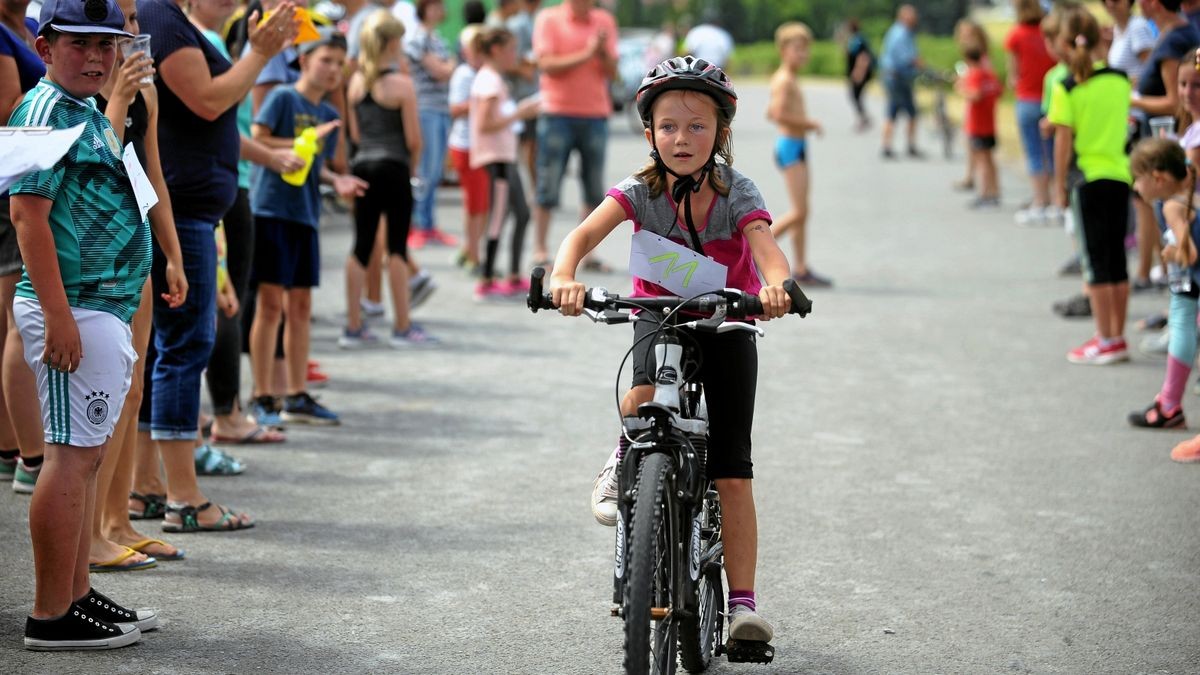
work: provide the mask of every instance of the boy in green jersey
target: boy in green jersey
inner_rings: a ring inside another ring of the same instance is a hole
[[[150,268],[150,233],[114,130],[92,100],[114,70],[118,38],[126,37],[124,15],[113,0],[48,0],[42,7],[35,48],[47,66],[47,77],[25,95],[13,113],[9,124],[63,129],[83,126],[79,139],[52,168],[26,175],[11,187],[11,213],[25,267],[14,301],[14,317],[23,339],[25,359],[36,376],[44,426],[45,460],[29,514],[36,582],[33,612],[26,621],[25,646],[34,650],[109,649],[137,642],[141,632],[158,625],[154,612],[127,610],[90,588],[88,561],[96,488],[96,471],[129,389],[135,356],[129,326]]]

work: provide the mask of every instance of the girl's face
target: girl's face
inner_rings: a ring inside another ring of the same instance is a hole
[[[1178,91],[1180,101],[1195,119],[1200,119],[1200,71],[1197,71],[1194,62],[1190,62],[1186,59],[1178,65]]]
[[[118,4],[125,18],[124,30],[129,33],[136,35],[140,33],[137,15],[136,0],[119,0]]]
[[[489,57],[495,69],[499,72],[504,73],[508,73],[516,69],[517,63],[517,47],[516,40],[508,40],[507,42],[493,46],[489,53]]]
[[[645,131],[647,141],[652,141],[665,165],[677,174],[690,175],[699,172],[709,160],[717,141],[717,113],[715,103],[709,96],[691,91],[673,90],[659,96],[652,106],[653,127]]]
[[[1134,181],[1134,189],[1146,200],[1165,200],[1177,192],[1178,185],[1173,184],[1177,181],[1172,181],[1165,172],[1158,170],[1153,170],[1149,172],[1137,175]]]
[[[237,8],[237,0],[191,0],[192,13],[196,15],[201,22],[207,25],[213,25],[225,22]]]

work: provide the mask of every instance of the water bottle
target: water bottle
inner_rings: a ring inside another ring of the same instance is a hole
[[[305,129],[294,139],[293,152],[305,162],[303,167],[295,171],[281,174],[281,178],[287,183],[294,186],[300,186],[304,185],[313,164],[318,148],[316,129],[311,127]]]
[[[1190,268],[1182,266],[1173,262],[1167,262],[1167,270],[1168,286],[1171,293],[1185,294],[1190,292],[1192,287],[1191,272]],[[1162,239],[1164,246],[1177,246],[1177,242],[1173,231],[1167,229],[1163,235]]]

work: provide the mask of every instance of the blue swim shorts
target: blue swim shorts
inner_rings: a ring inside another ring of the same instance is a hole
[[[775,159],[777,166],[781,169],[786,169],[793,165],[806,162],[806,140],[784,136],[778,138],[775,145]]]

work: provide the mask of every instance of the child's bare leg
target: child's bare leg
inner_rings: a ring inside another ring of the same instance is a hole
[[[21,458],[42,457],[44,437],[41,422],[40,407],[34,373],[24,359],[23,350],[23,341],[17,328],[12,311],[12,294],[5,288],[6,308],[8,323],[8,332],[4,346],[2,375],[6,406],[15,431]]]
[[[1129,290],[1129,282],[1111,284],[1110,295],[1112,308],[1108,330],[1114,336],[1123,336],[1127,317]]]
[[[998,177],[996,165],[994,159],[993,151],[985,149],[980,151],[980,158],[979,169],[982,186],[982,196],[986,198],[998,198],[999,194]]]
[[[257,397],[272,394],[273,374],[275,347],[279,324],[283,316],[283,288],[276,284],[261,283],[259,287],[255,315],[250,334],[250,351],[252,371],[255,389],[253,395]]]
[[[809,195],[810,175],[806,162],[799,162],[784,170],[785,182],[787,186],[794,216],[792,236],[792,249],[793,253],[792,266],[793,273],[802,276],[808,273],[806,254],[807,222],[809,211]]]
[[[754,591],[757,554],[757,526],[756,513],[751,479],[717,479],[715,483],[721,500],[722,522],[722,539],[725,550],[725,568],[730,590]]]
[[[654,385],[639,385],[631,388],[625,395],[622,400],[621,407],[621,412],[623,416],[636,416],[638,407],[642,404],[653,400],[654,396]]]
[[[378,304],[382,303],[382,289],[383,267],[387,256],[386,241],[386,216],[381,216],[379,225],[377,229],[375,241],[366,271],[366,297],[370,302]]]
[[[402,257],[394,256],[400,259],[388,263],[388,273],[393,306],[393,313],[394,319],[393,330],[397,332],[407,331],[411,327],[410,312],[410,296],[408,266]],[[478,255],[478,241],[475,242],[476,256]]]
[[[287,290],[287,312],[284,339],[284,350],[288,371],[288,395],[294,395],[306,391],[307,366],[310,344],[311,288],[296,288]]]
[[[1135,279],[1143,281],[1148,280],[1160,238],[1153,209],[1149,203],[1139,197],[1134,197],[1136,221],[1136,232],[1138,251],[1138,261]]]
[[[45,448],[45,459],[39,480],[40,488],[35,490],[30,504],[29,517],[35,572],[35,596],[32,617],[39,619],[57,618],[69,610],[71,603],[85,595],[89,590],[88,553],[90,546],[90,525],[95,509],[95,481],[104,446],[86,448],[47,444]]]
[[[1100,337],[1108,339],[1118,337],[1120,333],[1113,333],[1112,328],[1114,324],[1114,299],[1112,291],[1112,284],[1093,284],[1089,286],[1089,291],[1097,332]]]

